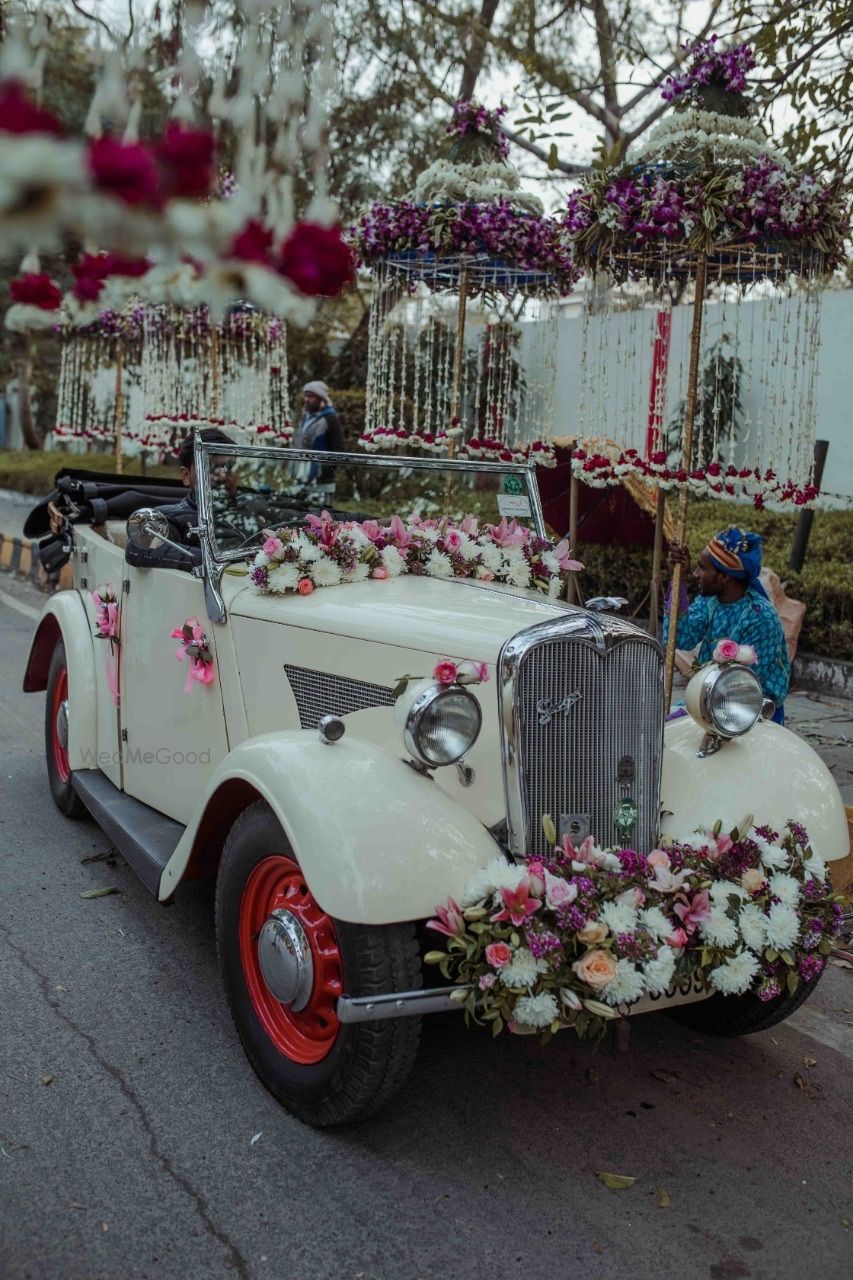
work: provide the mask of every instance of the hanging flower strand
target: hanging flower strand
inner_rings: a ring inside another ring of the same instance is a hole
[[[198,617],[193,617],[186,620],[182,626],[174,629],[170,632],[170,638],[181,641],[176,653],[177,661],[190,660],[183,692],[192,693],[194,683],[209,685],[215,680],[215,664],[208,637],[204,631]]]

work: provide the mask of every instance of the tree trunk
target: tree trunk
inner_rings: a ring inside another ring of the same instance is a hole
[[[33,416],[30,383],[32,368],[31,354],[29,351],[18,360],[16,371],[18,384],[19,420],[26,449],[41,450],[44,446],[44,436],[39,430]]]
[[[486,35],[491,29],[498,6],[499,0],[482,0],[479,19],[470,36],[470,41],[463,66],[459,95],[460,99],[467,100],[473,97],[477,81],[482,70],[487,42]]]

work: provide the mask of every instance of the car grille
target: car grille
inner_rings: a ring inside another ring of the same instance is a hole
[[[284,663],[284,670],[296,700],[301,728],[317,728],[322,717],[329,714],[344,716],[360,710],[385,706],[393,706],[395,699],[391,688],[356,679],[348,678]]]
[[[501,656],[502,725],[507,791],[509,845],[512,853],[538,855],[547,852],[541,817],[549,813],[558,830],[578,839],[589,831],[600,846],[624,845],[648,852],[657,841],[663,729],[663,657],[657,642],[622,621],[577,613],[527,630],[506,643]],[[631,798],[639,809],[636,823],[622,835],[613,819],[621,800]]]

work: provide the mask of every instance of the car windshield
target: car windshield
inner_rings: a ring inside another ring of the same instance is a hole
[[[210,531],[213,552],[219,559],[232,560],[256,548],[269,531],[303,526],[307,516],[329,511],[336,519],[389,521],[395,515],[406,521],[448,518],[454,525],[470,514],[496,526],[504,518],[544,535],[540,501],[533,467],[523,464],[324,453],[286,449],[202,444],[197,462],[200,503]]]

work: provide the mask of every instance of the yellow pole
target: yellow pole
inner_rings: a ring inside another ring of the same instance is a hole
[[[123,386],[123,343],[120,336],[116,339],[115,358],[115,395],[114,418],[115,436],[114,453],[116,474],[121,475],[123,470],[122,443],[125,409]]]
[[[705,292],[707,272],[707,255],[703,252],[699,257],[697,263],[688,373],[687,395],[682,440],[682,467],[689,472],[692,466],[695,412],[696,408],[702,322],[702,308]],[[676,639],[682,572],[681,563],[674,566],[669,614],[669,629],[665,659],[665,679],[664,694],[665,712],[669,712],[675,660]],[[680,491],[676,533],[676,541],[681,547],[685,542],[689,494],[686,486]]]

